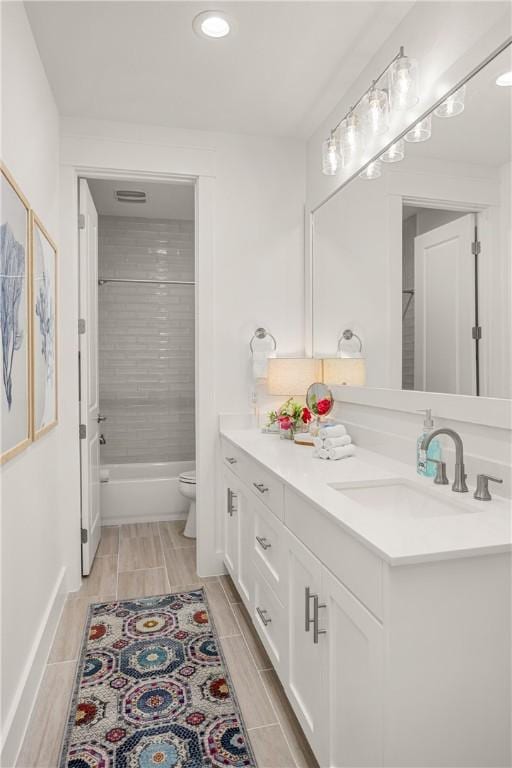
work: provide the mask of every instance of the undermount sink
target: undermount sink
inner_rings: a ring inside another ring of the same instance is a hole
[[[351,501],[356,503],[366,510],[379,514],[391,514],[395,517],[422,518],[430,518],[442,516],[466,514],[465,509],[450,500],[441,500],[433,494],[413,486],[410,482],[402,480],[367,484],[346,484],[342,485],[330,484],[334,489]]]

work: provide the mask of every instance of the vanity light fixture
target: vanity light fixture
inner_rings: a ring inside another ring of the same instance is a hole
[[[405,141],[412,143],[416,143],[425,141],[431,138],[432,130],[432,118],[430,113],[426,118],[415,124],[411,130],[406,133],[405,137]]]
[[[465,101],[466,86],[464,85],[452,94],[435,109],[434,113],[437,117],[446,118],[452,117],[460,114],[464,111]]]
[[[226,37],[231,31],[232,25],[227,16],[222,11],[203,11],[196,16],[193,20],[193,29],[200,37],[212,38],[216,39]]]
[[[512,71],[508,71],[498,76],[496,80],[496,85],[503,87],[512,87]]]
[[[403,139],[400,139],[389,147],[380,157],[379,159],[386,163],[391,163],[398,162],[404,159],[405,155],[405,144]]]
[[[371,180],[378,178],[382,175],[381,163],[379,159],[369,163],[364,170],[359,173],[360,178]]]
[[[407,109],[413,106],[419,101],[418,92],[418,62],[405,55],[404,48],[400,47],[399,51],[356,102],[331,130],[329,136],[322,144],[322,172],[326,175],[334,175],[340,168],[348,165],[356,159],[356,155],[362,147],[364,132],[371,137],[385,133],[389,128],[393,111]],[[376,178],[380,173],[374,175],[363,175],[364,178]],[[335,138],[339,133],[339,146]]]

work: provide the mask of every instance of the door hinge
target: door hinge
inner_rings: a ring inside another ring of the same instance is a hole
[[[85,215],[83,214],[79,214],[78,217],[78,226],[79,230],[85,229],[86,224],[85,219]]]
[[[81,542],[84,544],[88,542],[88,530],[84,528],[81,528]]]
[[[475,340],[480,340],[482,337],[482,327],[480,326],[474,326],[472,329],[472,338]]]
[[[85,334],[86,332],[86,320],[83,318],[79,318],[78,323],[78,333],[81,334]]]
[[[472,242],[472,254],[475,255],[479,255],[481,252],[481,242],[478,240],[476,240]]]
[[[79,433],[80,439],[85,439],[87,435],[87,431],[86,426],[85,424],[80,424],[79,427]]]

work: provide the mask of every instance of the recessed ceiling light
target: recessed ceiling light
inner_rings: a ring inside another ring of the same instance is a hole
[[[205,11],[198,14],[193,21],[193,27],[196,33],[202,37],[215,38],[221,38],[226,36],[231,32],[232,25],[224,13],[219,11]]]
[[[512,87],[512,71],[501,74],[496,80],[496,85],[501,86],[508,87]]]

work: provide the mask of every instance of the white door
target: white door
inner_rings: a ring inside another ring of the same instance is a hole
[[[82,572],[84,576],[90,573],[101,535],[100,486],[99,398],[98,357],[98,216],[86,181],[81,179],[79,190],[79,210],[81,218],[79,232],[80,303],[80,317],[85,323],[85,332],[80,334],[80,381],[81,477],[82,554]]]
[[[321,672],[326,636],[323,632],[323,624],[326,618],[321,592],[321,579],[322,567],[319,561],[290,532],[286,532],[286,553],[288,589],[288,618],[289,634],[288,673],[285,677],[289,699],[307,738],[320,764],[324,765],[322,758],[325,753],[325,744],[327,700],[326,692],[322,686]],[[318,601],[317,626],[319,634],[315,634],[315,606]]]
[[[415,238],[414,254],[415,260],[415,390],[471,395],[476,394],[476,367],[475,344],[472,334],[475,318],[475,258],[471,250],[475,234],[475,214],[468,214]]]
[[[322,764],[329,768],[354,768],[359,765],[373,768],[382,765],[382,659],[383,627],[337,579],[324,568],[322,576],[322,595],[326,603],[324,626],[327,630],[325,637],[322,676],[325,688],[324,696],[328,698],[328,738],[327,742],[328,754]]]

